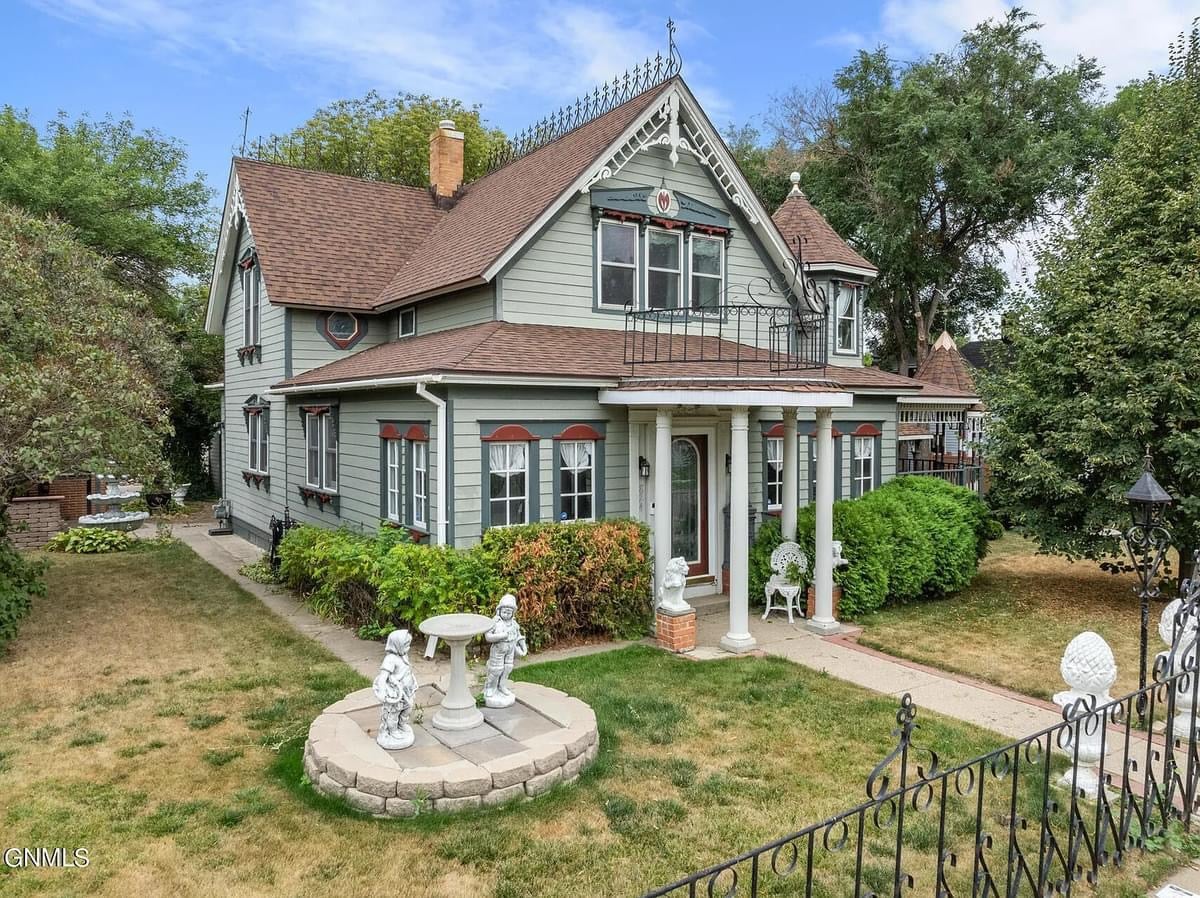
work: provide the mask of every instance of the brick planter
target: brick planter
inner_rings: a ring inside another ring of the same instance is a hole
[[[815,589],[811,584],[807,590],[806,596],[807,600],[805,616],[807,620],[812,620],[815,613]],[[834,583],[833,590],[833,616],[835,620],[840,620],[840,600],[842,596],[842,588],[838,585]]]
[[[694,650],[696,646],[696,610],[690,608],[684,612],[668,612],[661,609],[656,610],[656,636],[658,645],[666,650],[678,653],[685,653]]]
[[[12,525],[9,530],[9,536],[16,547],[22,549],[35,549],[43,547],[49,539],[63,528],[62,504],[65,496],[57,495],[45,496],[19,497],[12,499],[9,509],[9,516]]]

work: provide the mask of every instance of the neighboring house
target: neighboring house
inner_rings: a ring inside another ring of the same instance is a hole
[[[966,401],[956,415],[930,415],[920,412],[913,414],[902,408],[899,427],[901,448],[897,461],[897,474],[914,473],[940,477],[958,485],[982,491],[984,486],[984,462],[983,453],[985,408],[979,400]],[[944,330],[916,371],[915,379],[973,397],[978,393],[972,369],[948,331]]]
[[[265,544],[272,516],[372,530],[383,522],[407,528],[421,541],[465,547],[478,542],[484,529],[521,523],[631,516],[652,525],[657,575],[669,557],[682,554],[691,565],[690,594],[720,592],[722,567],[729,571],[730,649],[747,649],[747,551],[753,519],[775,513],[793,528],[797,504],[818,503],[817,623],[832,626],[831,507],[834,498],[858,496],[895,476],[899,412],[959,416],[975,397],[863,366],[862,296],[877,270],[839,238],[797,188],[773,217],[761,207],[713,126],[682,79],[672,76],[519,154],[473,183],[462,184],[463,134],[445,121],[430,138],[431,186],[428,190],[359,180],[237,158],[232,165],[207,319],[209,332],[225,334],[223,495],[231,504],[235,532]]]

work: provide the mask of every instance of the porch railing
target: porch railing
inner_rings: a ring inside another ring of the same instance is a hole
[[[1200,806],[1200,763],[1194,711],[1200,699],[1196,657],[1197,587],[1175,615],[1172,648],[1158,656],[1149,686],[1099,706],[1092,696],[1067,706],[1059,723],[963,763],[945,766],[938,754],[917,744],[916,707],[905,694],[896,715],[896,747],[866,776],[865,801],[831,817],[693,873],[646,894],[645,898],[676,896],[842,895],[855,898],[925,894],[933,898],[1011,898],[1069,894],[1082,880],[1093,885],[1111,866],[1117,868],[1140,852],[1163,845],[1173,829],[1189,830]],[[1086,792],[1089,771],[1103,787]]]
[[[982,491],[982,466],[978,464],[963,464],[957,465],[937,459],[905,458],[897,458],[897,476],[916,475],[937,477],[953,484],[978,491]]]
[[[821,368],[827,364],[828,350],[824,315],[798,311],[790,305],[774,306],[745,303],[696,308],[658,309],[626,312],[625,321],[624,360],[636,374],[638,366],[686,363],[702,363],[719,366],[719,373],[743,374],[758,371],[773,373]]]

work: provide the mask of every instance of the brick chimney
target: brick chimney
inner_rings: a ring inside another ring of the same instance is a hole
[[[464,134],[456,129],[454,120],[445,119],[440,121],[437,129],[430,135],[430,160],[429,164],[431,189],[438,200],[451,199],[463,182],[464,170]]]

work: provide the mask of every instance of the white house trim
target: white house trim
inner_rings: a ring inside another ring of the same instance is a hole
[[[230,281],[237,250],[239,222],[243,222],[249,234],[250,227],[241,190],[236,177],[236,172],[231,163],[225,203],[219,233],[219,240],[215,257],[205,321],[205,332],[211,334],[219,334],[223,332],[226,301],[230,288]],[[266,287],[265,275],[260,271],[263,277],[262,288]]]
[[[853,394],[846,392],[797,392],[778,390],[731,389],[727,390],[672,390],[668,389],[622,390],[605,389],[600,391],[599,402],[603,404],[650,407],[683,405],[700,407],[729,406],[814,408],[848,408],[853,406]]]

